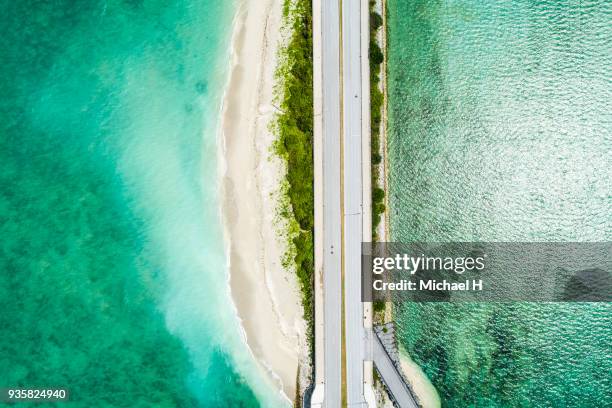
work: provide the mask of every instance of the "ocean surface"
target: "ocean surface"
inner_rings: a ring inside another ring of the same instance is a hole
[[[237,3],[211,0],[189,1],[138,0],[42,1],[3,1],[0,22],[0,276],[0,387],[68,387],[74,407],[233,407],[276,406],[279,402],[277,394],[263,379],[243,341],[227,283],[227,269],[217,193],[216,135],[223,89],[227,78],[231,24]]]
[[[390,198],[392,240],[408,242],[491,241],[609,241],[612,237],[612,105],[612,51],[612,3],[604,1],[428,1],[388,0],[388,55]],[[544,303],[482,304],[408,304],[398,305],[399,340],[435,385],[445,407],[612,407],[612,304]]]

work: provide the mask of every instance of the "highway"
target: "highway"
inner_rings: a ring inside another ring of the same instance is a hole
[[[344,290],[344,312],[346,359],[346,402],[349,407],[375,407],[372,373],[374,363],[386,382],[394,388],[390,391],[402,407],[414,407],[410,394],[405,395],[406,386],[372,331],[371,306],[361,302],[361,243],[371,239],[370,129],[369,72],[368,52],[369,36],[369,15],[368,0],[313,0],[314,113],[315,215],[315,385],[310,406],[334,408],[342,407],[342,291]],[[342,285],[342,272],[344,276],[344,289]]]
[[[367,407],[364,395],[364,369],[366,333],[363,324],[363,304],[361,300],[361,254],[363,205],[362,204],[362,80],[361,57],[361,0],[343,0],[342,5],[342,18],[343,130],[343,155],[344,199],[343,203],[344,231],[344,271],[346,354],[347,376],[346,380],[347,392],[347,403],[349,407]]]
[[[323,407],[341,407],[341,324],[342,320],[341,309],[341,260],[342,252],[341,229],[341,208],[340,129],[340,39],[339,26],[340,16],[339,1],[321,0],[321,42],[320,46],[321,58],[322,116],[322,140],[323,212],[323,248],[324,346],[324,394]]]

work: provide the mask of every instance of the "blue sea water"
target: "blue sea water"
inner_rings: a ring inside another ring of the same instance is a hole
[[[0,48],[0,272],[0,387],[68,387],[74,407],[168,407],[200,406],[204,407],[271,406],[282,404],[276,393],[262,377],[244,343],[229,294],[216,182],[216,137],[222,93],[228,68],[228,48],[236,2],[213,1],[111,0],[68,1],[2,1]]]
[[[474,1],[388,0],[388,91],[391,231],[393,240],[408,242],[498,241],[522,242],[553,241],[609,242],[612,237],[611,119],[612,5],[609,1]],[[407,303],[398,306],[398,338],[436,386],[444,407],[599,407],[612,405],[612,306],[608,303],[532,303],[428,304]]]

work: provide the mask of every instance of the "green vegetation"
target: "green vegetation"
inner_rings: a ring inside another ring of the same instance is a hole
[[[302,302],[304,310],[304,317],[308,324],[309,342],[312,342],[314,323],[313,279],[314,275],[314,197],[313,144],[313,97],[312,32],[312,6],[310,0],[285,0],[285,16],[291,24],[292,33],[283,55],[283,62],[278,72],[281,84],[279,89],[281,114],[279,114],[277,123],[279,136],[276,146],[277,153],[286,160],[287,166],[286,192],[293,216],[297,224],[296,231],[290,232],[293,245],[291,256],[294,261],[302,295]]]
[[[380,138],[380,130],[382,119],[382,109],[384,101],[383,94],[380,89],[380,78],[381,66],[384,60],[383,52],[377,42],[376,37],[378,31],[383,24],[383,18],[373,9],[376,1],[370,1],[370,41],[369,48],[370,82],[371,122],[371,158],[372,170],[371,174],[372,184],[372,240],[376,242],[377,238],[376,229],[380,222],[385,209],[384,198],[385,200],[385,192],[378,184],[379,167],[382,162]]]

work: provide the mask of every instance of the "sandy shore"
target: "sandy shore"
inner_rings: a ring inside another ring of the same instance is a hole
[[[437,391],[419,365],[414,362],[407,353],[400,346],[400,362],[402,371],[405,377],[409,380],[411,388],[419,400],[420,405],[424,408],[438,408],[442,405]]]
[[[275,136],[270,130],[270,123],[275,114],[273,90],[278,48],[281,43],[282,13],[282,0],[243,0],[237,15],[232,42],[232,68],[223,104],[220,147],[220,162],[225,165],[221,172],[222,208],[230,265],[230,283],[232,295],[250,348],[264,370],[289,400],[294,401],[299,361],[306,361],[305,323],[303,319],[298,286],[294,273],[281,265],[286,248],[285,221],[278,216],[279,191],[285,172],[283,161],[270,152]]]

